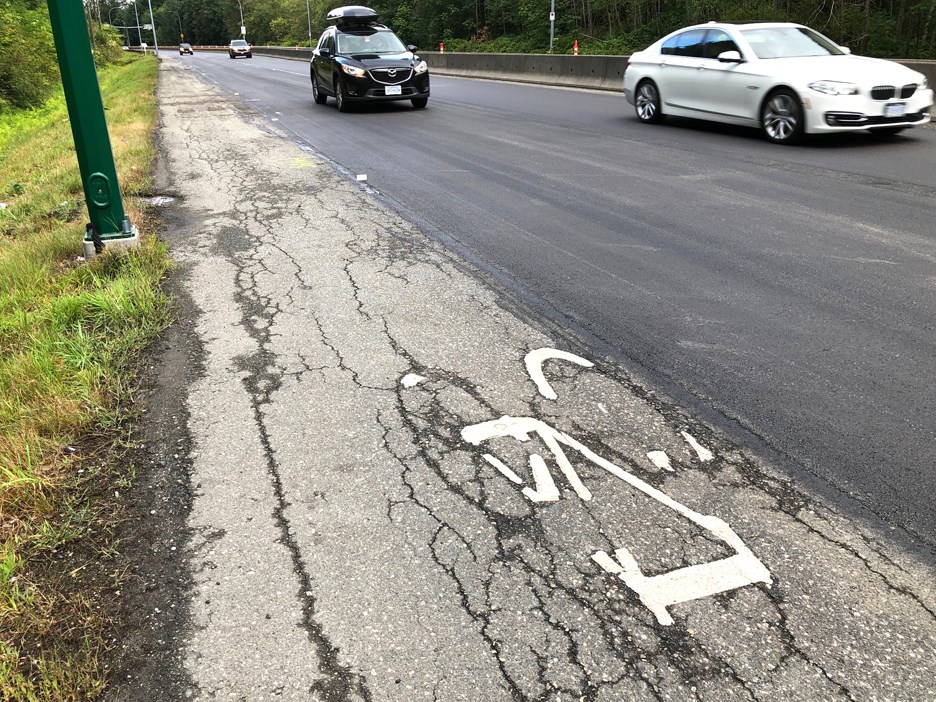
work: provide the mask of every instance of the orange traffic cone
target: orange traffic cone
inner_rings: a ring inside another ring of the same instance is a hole
[[[444,53],[444,42],[440,42],[440,53]]]
[[[577,56],[579,53],[578,43],[577,38],[574,42],[573,51],[573,55]]]

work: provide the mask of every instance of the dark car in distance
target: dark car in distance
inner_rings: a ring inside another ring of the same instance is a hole
[[[188,54],[193,55],[193,51],[192,46],[188,43],[179,43],[179,54],[181,55]]]
[[[410,100],[414,108],[426,108],[430,91],[428,65],[415,54],[417,46],[406,45],[387,27],[377,22],[377,12],[364,6],[347,6],[334,9],[326,17],[332,24],[323,32],[313,53],[310,70],[314,101],[318,104],[325,104],[329,96],[334,97],[339,111],[346,112],[352,102],[364,102]]]
[[[252,47],[249,43],[242,39],[235,39],[230,42],[229,49],[229,56],[232,60],[239,56],[244,56],[247,58],[252,58]]]

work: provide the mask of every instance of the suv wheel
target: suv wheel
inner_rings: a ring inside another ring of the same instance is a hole
[[[344,96],[344,91],[342,87],[340,79],[336,78],[335,81],[335,86],[334,90],[337,107],[338,110],[343,113],[348,111],[349,107]]]
[[[317,78],[313,72],[311,78],[314,102],[319,105],[325,104],[327,100],[327,96],[323,93],[321,91],[319,87]]]
[[[428,102],[428,98],[424,97],[420,98],[412,98],[411,102],[414,108],[419,109],[425,108]]]

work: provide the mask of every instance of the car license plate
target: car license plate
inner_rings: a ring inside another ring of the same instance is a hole
[[[890,103],[885,105],[884,110],[884,117],[899,117],[904,115],[906,106],[905,103]]]
[[[401,95],[402,91],[401,86],[387,86],[385,92],[386,95]]]

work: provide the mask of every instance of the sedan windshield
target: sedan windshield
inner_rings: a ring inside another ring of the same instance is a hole
[[[396,35],[389,31],[378,31],[368,34],[338,33],[338,53],[343,54],[401,53],[408,50]]]
[[[840,48],[828,39],[814,31],[804,27],[767,27],[742,30],[742,34],[757,57],[761,59],[801,57],[810,57],[845,54]]]

